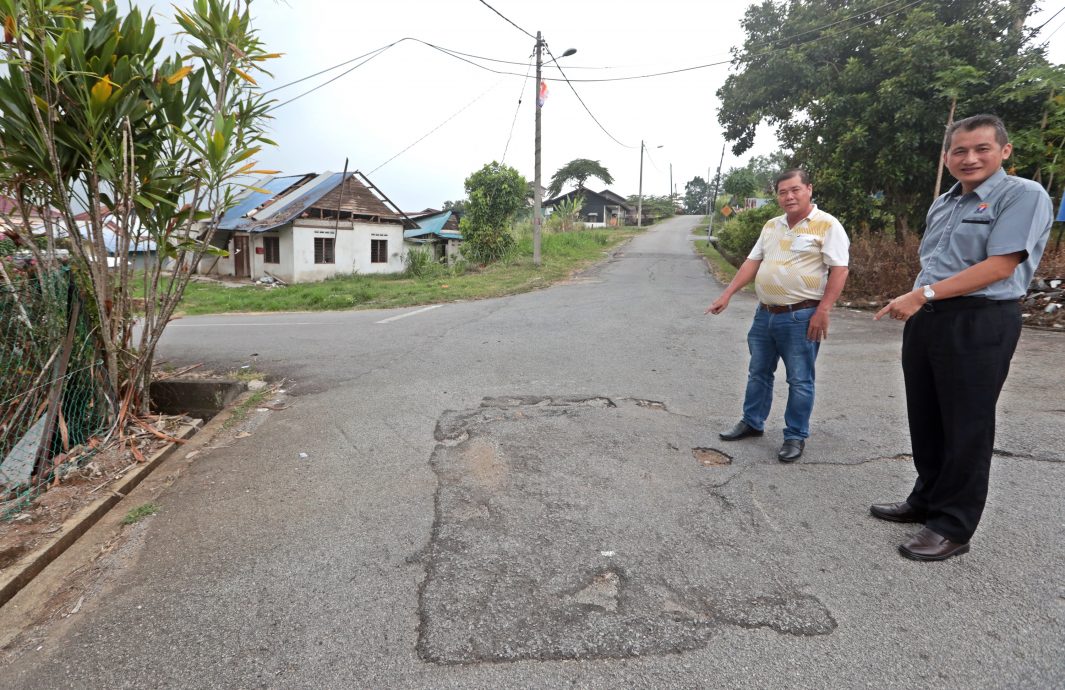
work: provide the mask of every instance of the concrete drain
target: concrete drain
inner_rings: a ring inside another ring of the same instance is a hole
[[[731,457],[713,448],[706,448],[699,447],[691,449],[693,456],[698,462],[704,466],[720,466],[729,465],[733,462]]]

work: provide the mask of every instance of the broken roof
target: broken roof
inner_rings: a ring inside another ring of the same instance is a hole
[[[404,239],[409,239],[431,235],[435,235],[445,239],[454,239],[459,240],[463,239],[461,234],[457,231],[445,228],[445,226],[452,217],[452,211],[445,211],[435,215],[418,219],[417,223],[418,227],[414,229],[409,229],[404,231]]]
[[[312,209],[378,222],[400,224],[407,228],[413,228],[417,225],[397,208],[360,172],[336,173],[327,171],[321,174],[313,174],[264,178],[256,182],[223,217],[218,227],[222,230],[252,232],[265,232],[290,222]]]

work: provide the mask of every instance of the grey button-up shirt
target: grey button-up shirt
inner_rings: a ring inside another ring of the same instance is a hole
[[[1030,180],[1008,175],[1001,168],[972,192],[964,195],[959,182],[933,203],[927,215],[926,229],[919,249],[921,270],[913,287],[930,285],[950,277],[992,256],[1000,256],[1024,251],[1027,255],[1010,276],[969,294],[997,300],[1017,299],[1024,296],[1045,248],[1053,218],[1052,204],[1048,194],[1040,185]]]

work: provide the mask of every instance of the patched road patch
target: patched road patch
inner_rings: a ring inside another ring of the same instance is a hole
[[[612,401],[602,397],[525,397],[486,399],[479,409],[446,413],[438,422],[432,465],[439,481],[432,538],[423,558],[427,573],[420,592],[418,653],[425,660],[446,664],[548,659],[622,658],[700,649],[720,627],[765,628],[789,635],[821,635],[833,632],[837,623],[823,603],[789,580],[786,569],[773,562],[783,537],[765,524],[737,465],[693,463],[689,454],[662,448],[698,448],[698,430],[689,418],[631,400]]]

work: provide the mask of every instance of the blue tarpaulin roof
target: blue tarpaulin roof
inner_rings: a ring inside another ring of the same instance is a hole
[[[243,225],[251,222],[250,218],[245,217],[267,201],[284,191],[306,177],[305,175],[264,178],[255,182],[252,186],[270,192],[266,193],[250,190],[230,209],[224,215],[218,227],[222,230],[230,230],[237,229]]]
[[[404,238],[407,239],[429,235],[435,235],[445,239],[452,239],[461,240],[462,236],[459,232],[451,230],[445,230],[444,226],[452,215],[452,211],[444,211],[444,212],[415,221],[420,227],[404,231]]]

